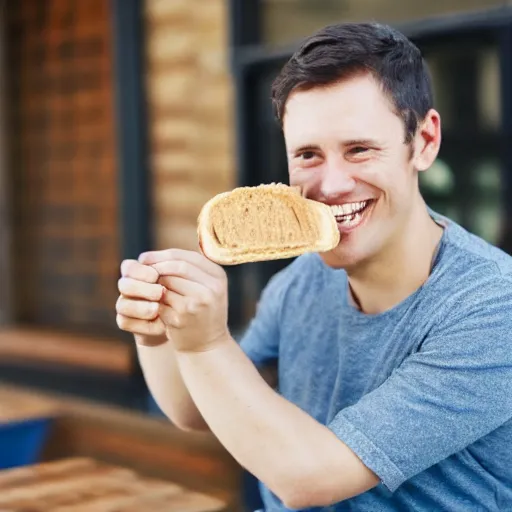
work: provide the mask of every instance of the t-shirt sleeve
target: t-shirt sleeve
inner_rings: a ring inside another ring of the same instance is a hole
[[[463,314],[454,315],[440,328],[425,339],[419,351],[410,355],[381,386],[363,397],[359,402],[340,411],[328,426],[338,437],[355,452],[366,465],[378,475],[384,485],[392,492],[408,479],[457,452],[499,427],[512,417],[512,292],[504,292],[484,299]]]
[[[258,367],[262,367],[267,363],[278,358],[279,347],[280,327],[279,329],[281,310],[285,294],[290,278],[290,265],[283,270],[273,276],[269,281],[262,293],[258,302],[255,315],[240,339],[240,345],[242,349],[251,360]]]

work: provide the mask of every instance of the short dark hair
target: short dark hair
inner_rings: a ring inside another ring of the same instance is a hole
[[[286,102],[290,94],[296,90],[305,90],[324,85],[329,85],[362,72],[370,72],[380,84],[393,103],[397,113],[403,120],[405,128],[405,143],[411,142],[419,124],[433,106],[433,97],[430,77],[427,66],[420,51],[406,36],[389,26],[377,23],[341,23],[327,26],[306,39],[284,66],[272,85],[272,100],[278,121],[282,125]]]

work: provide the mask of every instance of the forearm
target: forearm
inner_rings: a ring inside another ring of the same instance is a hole
[[[178,366],[174,349],[169,341],[163,337],[159,340],[147,337],[135,336],[139,361],[147,384],[156,402],[164,414],[178,427],[185,430],[207,430],[208,427],[194,403],[185,385]]]
[[[329,475],[331,470],[339,472],[339,457],[342,443],[326,428],[293,404],[284,399],[268,386],[250,361],[240,349],[233,339],[216,349],[205,352],[177,353],[178,363],[188,389],[211,430],[238,461],[266,485],[284,501],[293,504],[329,502],[329,495],[332,482],[329,476],[318,487],[319,475]],[[351,476],[347,474],[347,484],[351,484]]]

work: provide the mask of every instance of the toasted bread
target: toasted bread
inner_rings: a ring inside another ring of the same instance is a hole
[[[299,189],[282,184],[270,184],[253,187],[241,187],[215,196],[204,205],[198,218],[198,232],[199,244],[204,255],[214,262],[223,265],[232,265],[250,262],[291,258],[307,252],[326,252],[339,245],[340,235],[335,218],[329,206],[302,197]]]

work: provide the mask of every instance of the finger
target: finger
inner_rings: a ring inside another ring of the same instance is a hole
[[[202,270],[202,269],[187,261],[179,260],[170,260],[157,263],[152,266],[161,276],[171,276],[180,277],[207,286],[213,286],[218,279]]]
[[[124,260],[121,265],[121,273],[122,277],[129,277],[136,280],[145,282],[150,283],[156,283],[159,276],[157,272],[150,266],[142,264],[135,260]]]
[[[143,282],[127,277],[122,277],[118,282],[118,289],[120,293],[126,297],[149,300],[150,301],[158,301],[161,299],[163,292],[163,288],[161,284],[154,284]]]
[[[183,327],[187,318],[196,314],[201,309],[205,302],[201,298],[193,297],[186,297],[171,290],[165,290],[164,298],[161,302],[158,314],[163,321],[165,325],[171,325],[177,327]]]
[[[159,307],[159,303],[142,300],[129,299],[123,296],[120,296],[116,304],[116,312],[121,315],[135,319],[148,320],[154,320],[158,315]]]
[[[160,302],[161,307],[159,311],[160,315],[162,311],[162,307],[168,306],[181,312],[185,312],[185,300],[183,295],[172,290],[165,288],[164,287],[164,291],[162,299]]]
[[[165,325],[159,317],[153,320],[144,320],[131,318],[123,315],[117,314],[116,321],[118,326],[121,330],[140,335],[151,336],[160,336],[165,334]]]
[[[176,260],[181,261],[185,261],[199,268],[205,272],[215,277],[219,277],[225,275],[223,269],[218,265],[212,262],[199,252],[179,249],[167,249],[169,250],[149,252],[141,254],[138,261],[146,265],[152,265],[166,261],[171,261]]]
[[[180,277],[170,276],[160,277],[159,283],[168,290],[174,291],[183,296],[195,297],[199,297],[203,295],[208,292],[208,288],[203,285],[196,282],[185,279]]]
[[[180,305],[176,308],[176,301],[174,307],[165,306],[165,305],[160,304],[159,316],[162,320],[165,326],[169,327],[179,328],[183,328],[186,324],[187,320],[189,320],[187,313],[188,313],[186,303],[182,296],[178,296],[179,298],[177,303]]]

